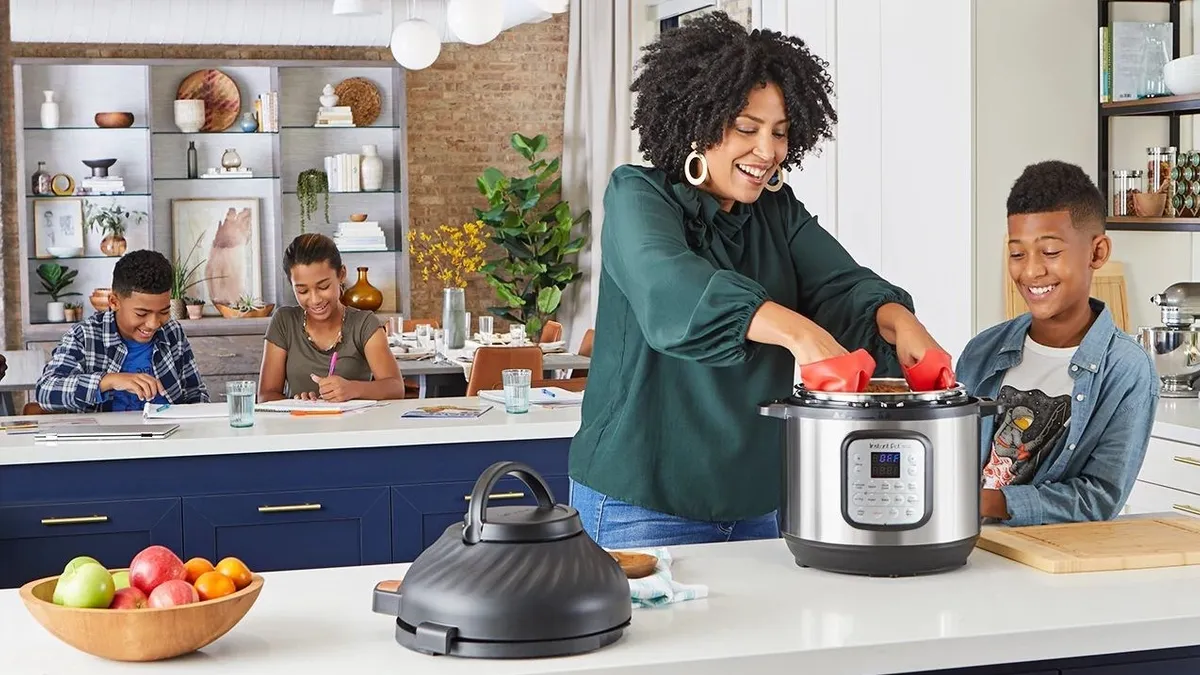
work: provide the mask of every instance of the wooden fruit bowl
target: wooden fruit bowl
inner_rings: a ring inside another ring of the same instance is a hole
[[[52,598],[58,576],[31,581],[20,588],[19,595],[26,608],[45,629],[68,645],[88,654],[110,660],[143,662],[168,659],[197,651],[221,637],[241,620],[258,598],[264,581],[260,575],[253,575],[252,582],[242,590],[220,598],[175,607],[115,610],[70,608],[54,604]]]
[[[262,318],[270,316],[275,306],[274,304],[269,304],[259,309],[247,312],[243,312],[223,304],[213,303],[224,318]]]

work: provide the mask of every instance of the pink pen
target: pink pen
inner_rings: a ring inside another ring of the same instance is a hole
[[[334,374],[334,370],[336,365],[338,353],[335,350],[331,357],[328,376],[332,376]]]

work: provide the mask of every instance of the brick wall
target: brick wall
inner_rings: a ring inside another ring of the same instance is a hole
[[[408,139],[410,226],[419,232],[443,224],[458,224],[474,218],[473,208],[487,205],[474,180],[490,165],[506,172],[523,171],[526,163],[508,146],[509,135],[515,131],[527,136],[545,134],[550,142],[545,158],[561,155],[568,51],[568,15],[564,13],[544,22],[519,26],[502,33],[496,41],[480,46],[445,44],[438,60],[428,69],[407,73]],[[441,284],[431,281],[424,285],[413,270],[412,317],[440,318]],[[468,309],[475,320],[495,296],[481,277],[471,282],[467,290]]]

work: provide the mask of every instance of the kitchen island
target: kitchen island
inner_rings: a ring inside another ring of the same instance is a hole
[[[394,640],[394,619],[371,612],[372,588],[380,580],[403,578],[406,564],[268,573],[258,602],[236,628],[198,653],[137,669],[183,675],[238,673],[303,675],[337,673],[418,673],[422,675],[594,673],[813,675],[873,675],[943,671],[992,675],[1161,675],[1200,672],[1200,628],[1200,604],[1191,590],[1200,585],[1200,567],[1063,575],[1047,574],[976,549],[965,568],[929,577],[890,579],[853,577],[797,568],[782,540],[672,547],[674,576],[682,583],[707,583],[710,597],[658,608],[634,610],[632,623],[618,643],[594,653],[548,660],[488,661],[426,656],[402,648]],[[132,672],[135,666],[92,658],[56,640],[29,616],[13,589],[0,591],[0,670],[7,675],[80,672],[101,675]],[[981,665],[1023,663],[983,670]]]
[[[284,413],[257,413],[253,428],[235,429],[224,419],[170,420],[181,429],[162,440],[71,442],[35,442],[32,435],[0,434],[0,588],[13,588],[33,578],[53,574],[82,550],[103,560],[127,560],[150,543],[168,546],[184,557],[202,556],[214,560],[234,554],[262,571],[332,567],[411,561],[453,521],[462,518],[473,483],[488,466],[500,460],[524,461],[545,477],[558,501],[567,501],[567,448],[579,425],[579,407],[533,408],[528,414],[508,415],[500,403],[473,419],[401,418],[404,411],[426,405],[479,405],[479,398],[398,401],[338,416],[295,417]],[[506,504],[533,504],[532,494],[511,476],[498,484],[492,498]],[[142,423],[140,412],[82,415],[103,424]],[[63,416],[40,416],[42,424],[63,420]]]

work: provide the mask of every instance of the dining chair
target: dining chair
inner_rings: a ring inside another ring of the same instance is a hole
[[[594,336],[594,329],[590,328],[585,331],[576,354],[590,359],[592,355]],[[588,369],[579,369],[567,371],[567,378],[586,378],[588,374]]]
[[[527,347],[479,347],[475,351],[466,393],[467,396],[476,396],[481,390],[495,390],[503,388],[502,371],[508,369],[529,369],[532,373],[531,380],[535,378],[541,379],[543,371],[543,354],[540,346],[529,346]]]
[[[563,327],[561,323],[552,320],[548,320],[543,328],[539,338],[539,343],[550,343],[562,340],[563,336]]]
[[[437,319],[408,319],[403,321],[402,326],[403,332],[412,332],[416,330],[416,326],[424,324],[430,325],[434,329],[440,329],[440,321]]]

